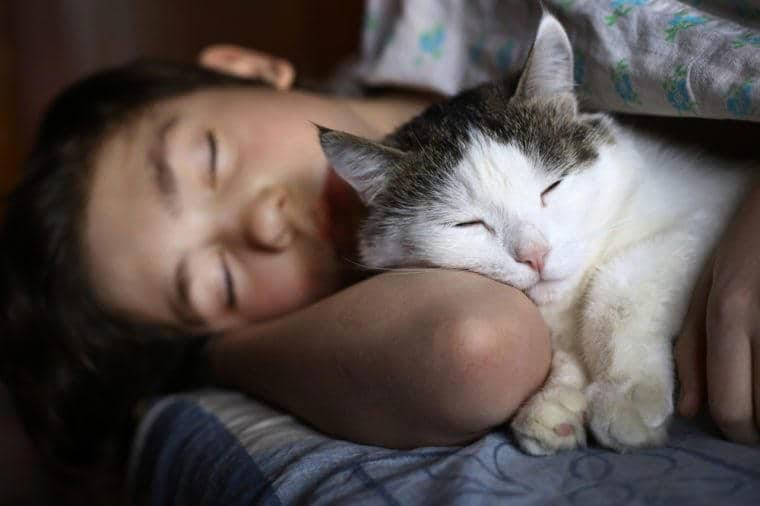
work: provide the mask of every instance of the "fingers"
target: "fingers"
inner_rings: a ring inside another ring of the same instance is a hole
[[[739,297],[721,297],[713,291],[708,300],[706,353],[710,358],[707,364],[708,399],[711,413],[715,421],[726,436],[738,442],[750,444],[757,443],[760,439],[754,420],[753,399],[757,394],[753,394],[753,352],[742,317],[748,309],[746,302]]]
[[[680,415],[685,416],[694,416],[699,410],[705,398],[705,343],[706,339],[705,324],[705,316],[712,275],[712,261],[710,261],[700,277],[694,292],[684,323],[684,327],[676,343],[674,352],[680,386],[680,397],[677,408]]]
[[[683,416],[694,416],[707,397],[712,416],[726,436],[736,441],[750,444],[760,441],[757,424],[760,419],[760,346],[751,344],[747,330],[747,316],[752,310],[752,297],[735,284],[720,283],[713,287],[713,262],[711,261],[701,276],[693,295],[685,321],[683,330],[676,344],[674,351],[681,389],[678,411]]]
[[[758,427],[760,419],[760,353],[757,348],[760,329],[760,238],[757,232],[760,221],[760,184],[755,184],[739,208],[725,232],[717,248],[712,270],[711,281],[706,310],[705,335],[707,397],[712,417],[727,437],[742,443],[757,443],[760,439]]]

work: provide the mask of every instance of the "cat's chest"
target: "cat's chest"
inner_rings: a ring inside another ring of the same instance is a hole
[[[539,306],[540,311],[544,320],[548,326],[550,330],[553,348],[571,351],[576,348],[578,330],[580,325],[579,316],[581,313],[580,298],[562,303],[555,303]]]

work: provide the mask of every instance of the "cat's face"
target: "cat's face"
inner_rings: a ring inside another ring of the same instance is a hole
[[[363,263],[372,268],[434,266],[474,271],[524,290],[538,303],[552,300],[575,282],[587,264],[608,217],[599,212],[610,171],[605,171],[605,149],[613,140],[608,119],[603,116],[579,114],[572,90],[572,54],[566,36],[554,18],[545,16],[525,72],[514,97],[504,96],[503,86],[496,84],[476,89],[437,106],[398,130],[381,145],[336,131],[321,130],[320,138],[324,151],[338,172],[358,190],[369,210],[359,236]],[[547,62],[555,67],[547,75]]]
[[[539,300],[549,299],[566,284],[572,284],[587,263],[607,219],[594,204],[607,181],[598,155],[594,160],[577,162],[559,169],[515,141],[507,142],[473,130],[460,159],[446,173],[445,181],[432,194],[428,188],[411,186],[404,192],[407,196],[419,192],[429,194],[422,202],[403,201],[404,196],[392,191],[377,195],[360,235],[363,260],[372,267],[416,266],[425,265],[470,270],[524,290]]]

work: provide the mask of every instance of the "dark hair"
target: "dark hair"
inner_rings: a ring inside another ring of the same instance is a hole
[[[0,231],[0,377],[9,387],[26,427],[46,455],[68,464],[83,466],[124,459],[134,407],[140,398],[190,385],[186,372],[193,373],[205,339],[201,337],[178,339],[179,330],[135,323],[121,319],[99,304],[89,284],[81,244],[81,228],[92,169],[92,157],[107,135],[153,103],[208,87],[249,85],[253,82],[207,70],[194,65],[159,62],[139,62],[98,73],[69,87],[51,104],[41,125],[34,147],[24,166],[20,184],[9,197]]]

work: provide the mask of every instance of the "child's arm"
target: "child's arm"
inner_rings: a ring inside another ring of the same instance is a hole
[[[714,419],[726,436],[741,443],[760,443],[760,185],[756,185],[734,218],[717,249],[714,260],[710,261],[695,292],[682,334],[677,343],[675,351],[682,391],[678,412],[684,415],[694,415],[706,400]]]
[[[210,345],[211,368],[221,383],[250,393],[296,414],[326,433],[359,442],[394,447],[455,444],[469,441],[507,420],[527,397],[541,385],[548,370],[551,352],[547,329],[534,305],[519,291],[473,274],[449,271],[430,271],[413,274],[386,274],[364,281],[320,302],[277,321],[259,325],[219,338]]]

